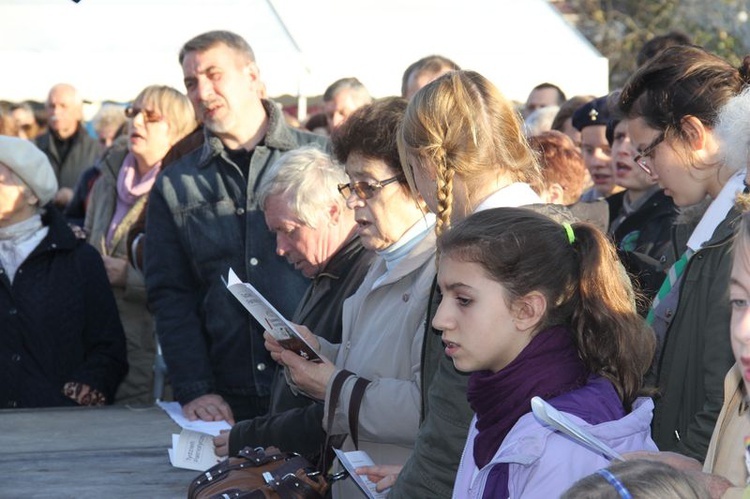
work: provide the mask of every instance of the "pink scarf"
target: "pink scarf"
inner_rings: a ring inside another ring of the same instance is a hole
[[[117,201],[115,211],[109,227],[106,239],[106,247],[111,250],[112,240],[116,230],[128,212],[138,200],[142,196],[148,194],[154,183],[162,162],[158,163],[144,175],[141,177],[137,169],[136,161],[131,152],[125,158],[122,166],[119,172],[117,182]]]

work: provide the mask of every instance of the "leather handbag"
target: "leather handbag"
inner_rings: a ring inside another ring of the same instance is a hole
[[[324,499],[330,486],[324,476],[318,471],[303,457],[294,453],[282,452],[275,447],[261,448],[244,447],[236,457],[229,458],[196,477],[189,486],[188,499],[264,499],[268,498],[289,499]]]

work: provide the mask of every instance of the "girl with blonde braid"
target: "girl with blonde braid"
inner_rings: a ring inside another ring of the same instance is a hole
[[[414,193],[422,196],[429,207],[437,215],[436,232],[440,234],[472,213],[495,207],[514,207],[543,203],[531,186],[541,185],[541,173],[536,157],[527,144],[520,118],[512,104],[483,75],[470,71],[454,71],[440,77],[421,89],[410,101],[398,138],[399,153],[406,177]],[[421,364],[422,423],[412,455],[404,467],[379,466],[362,468],[359,472],[378,482],[381,489],[391,487],[390,498],[432,497],[450,497],[463,446],[473,413],[466,400],[467,376],[456,371],[444,353],[441,338],[434,333],[430,325],[439,301],[438,289],[433,285],[428,311]]]

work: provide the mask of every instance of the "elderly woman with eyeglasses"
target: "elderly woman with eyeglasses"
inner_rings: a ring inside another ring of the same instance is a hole
[[[100,175],[93,187],[86,211],[85,225],[88,241],[101,253],[110,283],[114,292],[127,339],[130,370],[117,392],[116,402],[146,404],[153,402],[153,365],[156,349],[152,319],[146,308],[144,281],[141,273],[127,263],[127,236],[130,226],[137,220],[145,205],[148,194],[160,169],[161,161],[172,146],[197,126],[192,105],[185,95],[168,86],[149,86],[142,91],[125,113],[129,119],[127,146],[113,147],[108,150],[98,165]]]
[[[417,433],[420,414],[419,370],[423,329],[430,289],[435,273],[435,248],[434,215],[428,214],[425,204],[412,196],[402,170],[397,148],[397,132],[403,119],[407,103],[402,98],[388,98],[359,109],[332,136],[335,155],[345,166],[351,182],[338,187],[354,214],[363,246],[376,252],[377,256],[359,289],[344,303],[342,341],[340,345],[330,344],[301,327],[302,332],[324,357],[323,363],[309,362],[291,351],[283,349],[266,334],[266,344],[275,359],[287,368],[294,387],[325,404],[324,429],[332,422],[330,435],[350,434],[343,446],[345,450],[353,449],[351,433],[358,431],[359,448],[366,451],[376,463],[404,463],[410,454]],[[334,485],[334,497],[356,497],[357,491],[352,479]],[[357,388],[368,382],[361,399],[356,396]],[[353,420],[358,409],[358,420]]]

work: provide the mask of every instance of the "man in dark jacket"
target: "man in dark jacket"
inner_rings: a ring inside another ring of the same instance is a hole
[[[231,267],[243,281],[252,283],[284,316],[292,315],[309,282],[275,253],[274,235],[266,229],[255,192],[268,166],[283,153],[314,141],[324,145],[326,139],[289,128],[276,105],[259,97],[260,79],[252,50],[243,38],[231,32],[213,31],[195,37],[184,45],[179,56],[188,95],[207,133],[203,146],[184,156],[161,173],[149,196],[146,231],[148,235],[144,266],[149,304],[155,315],[157,332],[175,395],[188,419],[230,421],[247,419],[266,413],[274,363],[264,347],[263,329],[227,290],[221,280]]]
[[[342,307],[345,300],[358,289],[375,254],[365,250],[355,232],[354,214],[338,191],[337,186],[350,182],[343,168],[332,161],[328,155],[318,149],[307,147],[286,154],[270,168],[259,189],[259,203],[263,206],[267,226],[276,234],[276,251],[313,281],[292,318],[292,322],[305,325],[311,330],[320,332],[325,339],[333,343],[340,343],[342,331]],[[278,367],[273,384],[269,414],[236,424],[229,435],[228,455],[234,455],[245,446],[274,446],[299,452],[315,463],[325,438],[322,422],[324,411],[322,403],[293,392],[286,381],[283,368]],[[216,437],[217,455],[227,455],[227,434]]]
[[[94,164],[100,151],[98,142],[87,133],[81,123],[83,116],[83,101],[78,92],[74,87],[68,84],[57,84],[50,90],[46,103],[46,108],[49,115],[48,124],[49,131],[36,139],[37,146],[47,155],[57,177],[59,188],[54,200],[57,207],[64,208],[73,196],[73,191],[82,172]]]

